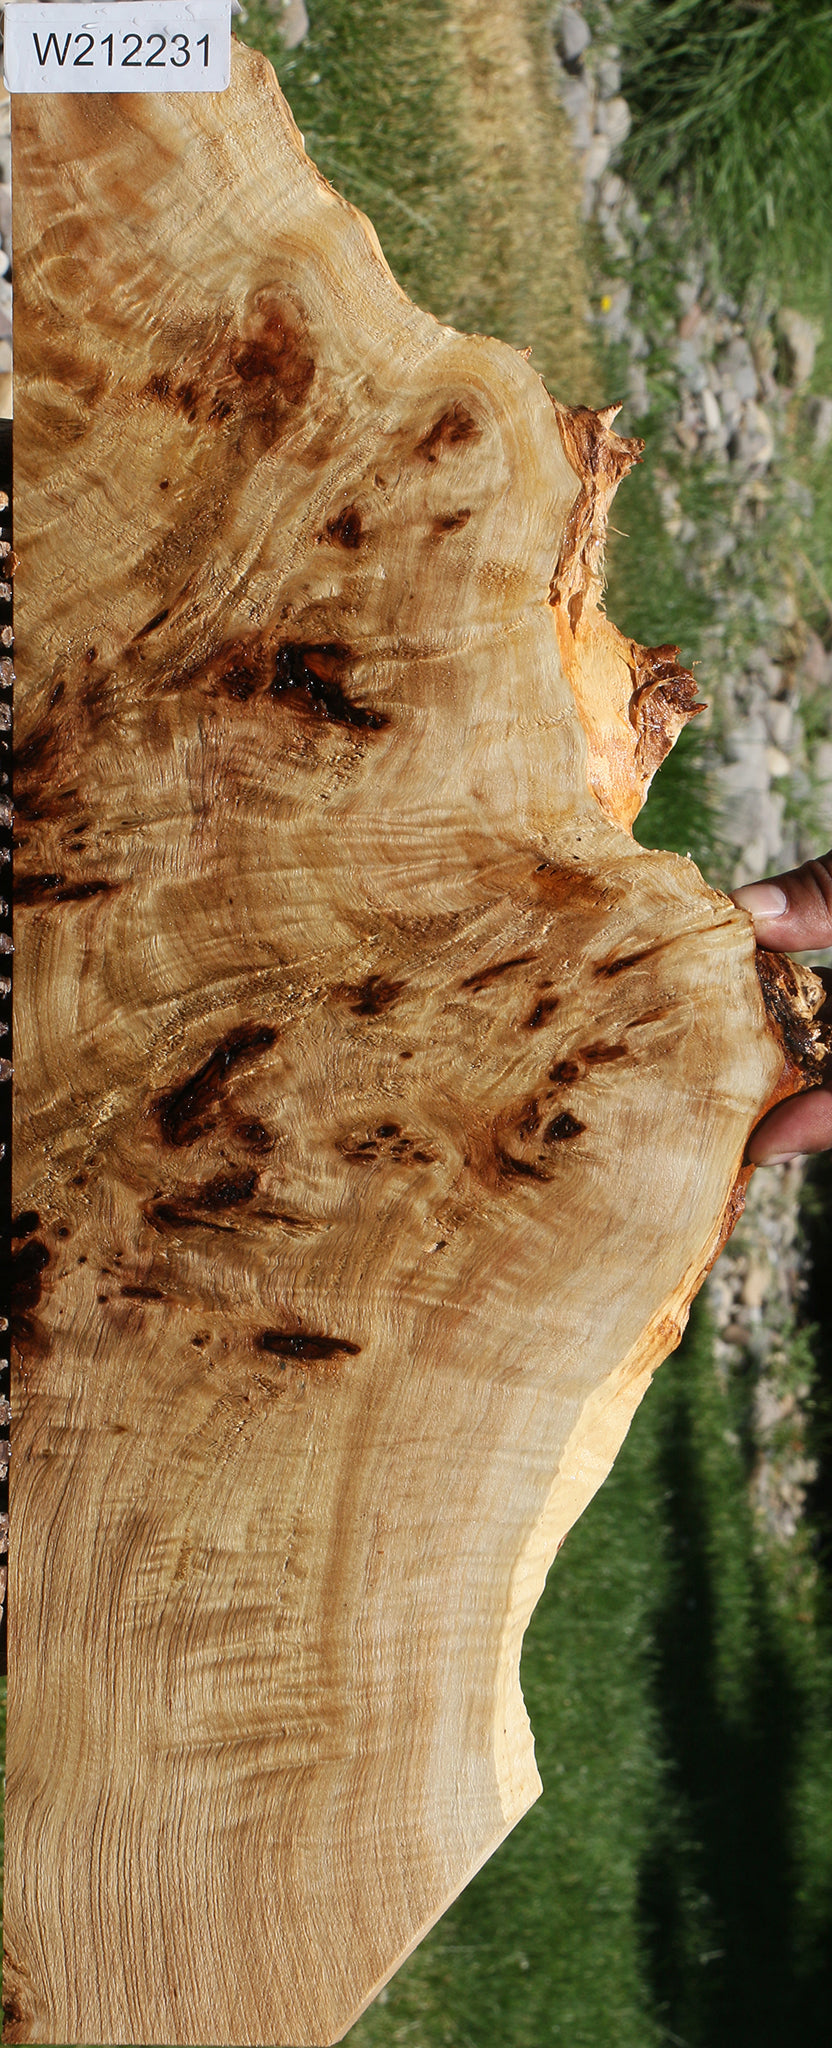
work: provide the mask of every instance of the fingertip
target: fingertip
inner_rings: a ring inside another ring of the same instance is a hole
[[[785,890],[770,880],[741,886],[732,892],[732,899],[740,907],[748,911],[756,923],[765,923],[784,916],[790,906]]]

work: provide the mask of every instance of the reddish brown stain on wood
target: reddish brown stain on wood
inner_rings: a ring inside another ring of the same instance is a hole
[[[363,983],[345,990],[352,1012],[360,1016],[375,1017],[380,1016],[390,1009],[407,986],[403,981],[390,981],[379,975],[372,975]]]
[[[557,995],[540,998],[525,1022],[525,1027],[530,1030],[537,1030],[543,1028],[549,1021],[559,1007],[561,1001]]]
[[[69,882],[64,874],[56,873],[21,877],[15,882],[14,893],[16,905],[20,908],[62,903],[79,902],[117,892],[121,885],[103,878],[93,879],[75,883]]]
[[[433,529],[436,536],[440,537],[460,530],[466,526],[471,517],[471,508],[461,508],[458,512],[435,517]]]
[[[531,952],[516,955],[477,971],[462,982],[462,988],[478,992],[494,983],[517,967],[533,963],[537,956]]]
[[[548,1145],[562,1142],[576,1137],[587,1128],[585,1124],[575,1117],[568,1110],[558,1114],[547,1127],[543,1135],[543,1142]]]
[[[50,1262],[50,1254],[46,1245],[36,1238],[32,1238],[17,1252],[13,1254],[10,1263],[10,1300],[13,1313],[35,1309],[40,1301],[43,1288],[45,1271]]]
[[[391,723],[387,715],[356,703],[346,694],[342,678],[350,660],[350,650],[339,642],[320,645],[286,644],[277,653],[269,695],[300,710],[310,711],[323,720],[336,725],[362,730],[379,731]]]
[[[467,406],[461,401],[457,401],[442,414],[417,444],[417,453],[433,464],[444,450],[468,442],[479,440],[481,431]]]
[[[312,1332],[283,1330],[275,1328],[267,1328],[262,1331],[256,1340],[258,1348],[270,1354],[294,1361],[313,1364],[339,1360],[345,1357],[359,1355],[362,1346],[351,1340]]]
[[[22,1238],[30,1235],[40,1227],[40,1219],[39,1212],[35,1209],[30,1209],[21,1212],[13,1218],[10,1227],[10,1234],[12,1238]]]
[[[156,1111],[165,1142],[175,1147],[191,1144],[211,1127],[230,1073],[245,1060],[263,1053],[275,1045],[278,1033],[272,1026],[259,1024],[240,1026],[226,1037],[198,1070],[179,1086],[165,1093],[156,1103]]]
[[[358,549],[363,536],[362,522],[359,510],[354,505],[346,508],[326,525],[327,537],[348,550]]]

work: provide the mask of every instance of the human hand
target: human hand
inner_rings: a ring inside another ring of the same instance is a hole
[[[807,862],[794,871],[742,887],[733,892],[733,900],[752,914],[758,945],[772,951],[802,951],[832,947],[832,851],[820,859]],[[771,1164],[832,1148],[832,1072],[819,1087],[780,1102],[755,1128],[748,1146],[748,1158],[756,1164]],[[832,1015],[832,971],[817,969],[826,989],[826,1002],[821,1013],[826,1019]]]

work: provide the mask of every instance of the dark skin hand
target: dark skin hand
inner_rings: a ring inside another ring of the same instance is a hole
[[[820,859],[807,862],[795,870],[734,890],[733,900],[752,914],[758,945],[770,951],[803,952],[832,946],[832,851]],[[821,1086],[779,1103],[757,1126],[748,1144],[747,1157],[757,1165],[772,1164],[832,1148],[832,1069]],[[827,992],[823,1013],[824,1021],[832,1017],[832,970],[818,970]]]

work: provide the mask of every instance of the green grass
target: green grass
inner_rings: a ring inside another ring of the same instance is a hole
[[[827,0],[622,0],[616,11],[616,29],[624,54],[624,90],[635,116],[628,161],[652,189],[681,178],[713,224],[727,270],[745,285],[754,274],[794,282],[806,268],[817,271],[820,251],[829,276],[828,196],[832,179],[832,11]]]

